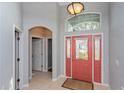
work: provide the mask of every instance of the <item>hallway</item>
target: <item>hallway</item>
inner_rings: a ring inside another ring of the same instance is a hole
[[[29,83],[29,87],[26,88],[26,90],[65,90],[65,88],[61,87],[61,86],[65,80],[65,78],[60,78],[60,79],[56,81],[52,81],[51,78],[51,74],[53,73],[49,72],[34,72],[34,73],[30,82]]]
[[[68,90],[68,89],[61,87],[64,82],[66,79],[64,78],[60,78],[56,81],[52,81],[51,78],[51,74],[53,73],[49,72],[40,72],[36,71],[32,73],[34,74],[33,75],[31,81],[30,80],[29,85],[26,89],[25,87],[25,90]],[[110,88],[103,86],[94,84],[94,90],[106,90]]]

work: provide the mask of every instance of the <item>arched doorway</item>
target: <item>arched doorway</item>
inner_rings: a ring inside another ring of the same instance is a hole
[[[36,27],[31,27],[33,28],[29,29],[29,80],[31,80],[32,79],[33,71],[44,72],[48,72],[49,70],[51,74],[52,75],[52,31],[49,29],[45,27],[41,26],[34,26]],[[51,78],[53,77],[51,75]]]

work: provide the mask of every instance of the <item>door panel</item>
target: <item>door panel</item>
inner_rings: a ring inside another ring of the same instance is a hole
[[[102,55],[101,47],[102,49],[101,44],[101,35],[95,35],[93,39],[94,41],[94,82],[102,83],[101,82],[101,56],[102,58],[101,53]]]
[[[92,82],[92,36],[90,35],[84,35],[80,36],[73,36],[72,39],[72,77],[75,79],[83,80],[85,81]]]
[[[32,45],[32,69],[35,70],[42,71],[43,63],[43,43],[42,39],[33,39],[32,42],[33,40]]]
[[[66,37],[66,76],[71,77],[71,37]]]

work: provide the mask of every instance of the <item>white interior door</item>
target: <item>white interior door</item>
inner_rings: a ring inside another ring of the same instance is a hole
[[[32,39],[32,70],[42,71],[43,69],[43,39]]]

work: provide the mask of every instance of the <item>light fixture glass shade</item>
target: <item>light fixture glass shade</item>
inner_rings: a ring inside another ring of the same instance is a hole
[[[84,10],[84,6],[83,3],[77,2],[72,2],[72,3],[68,5],[67,9],[70,14],[75,15],[80,13]]]

